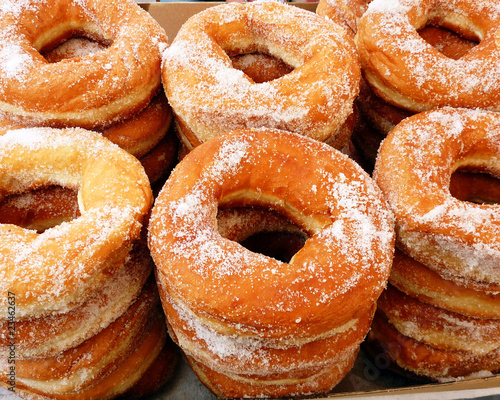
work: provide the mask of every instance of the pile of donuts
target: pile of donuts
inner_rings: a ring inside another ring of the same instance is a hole
[[[370,350],[386,352],[400,369],[438,381],[500,370],[500,321],[497,229],[499,184],[490,176],[500,176],[500,88],[496,41],[500,10],[493,0],[482,0],[464,11],[471,1],[403,0],[321,0],[316,13],[276,1],[222,4],[210,7],[187,19],[170,45],[162,28],[133,1],[75,0],[9,0],[0,6],[0,224],[0,264],[1,308],[14,311],[2,320],[0,367],[8,371],[15,357],[14,380],[0,385],[24,398],[87,399],[133,398],[151,394],[172,377],[179,351],[203,384],[219,398],[304,396],[331,391],[351,370],[365,338]],[[285,248],[267,253],[270,237]]]
[[[172,114],[162,90],[160,72],[161,52],[166,45],[165,31],[134,2],[66,1],[39,0],[25,2],[4,1],[0,7],[0,53],[0,108],[2,115],[0,134],[0,243],[1,331],[0,338],[2,379],[0,386],[9,392],[30,399],[109,399],[123,395],[127,398],[143,397],[156,391],[173,375],[178,358],[178,350],[169,338],[153,270],[154,265],[147,246],[147,224],[153,201],[151,182],[160,178],[175,157],[175,142],[166,135]],[[110,11],[118,20],[109,19]]]
[[[388,286],[378,301],[378,307],[367,341],[369,351],[376,356],[384,353],[392,359],[397,372],[442,381],[458,379],[467,376],[486,376],[500,370],[500,300],[498,266],[499,177],[500,97],[499,49],[495,42],[500,21],[500,9],[494,1],[467,2],[461,1],[440,2],[424,0],[375,1],[321,0],[316,13],[346,26],[355,38],[364,78],[357,101],[360,117],[352,136],[355,147],[387,199],[396,218],[396,250]]]

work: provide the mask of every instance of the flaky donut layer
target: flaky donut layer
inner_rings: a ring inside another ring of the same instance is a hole
[[[309,136],[322,141],[331,136],[352,112],[353,101],[357,94],[360,72],[354,44],[343,29],[310,12],[276,2],[256,2],[252,3],[232,3],[210,8],[192,17],[183,25],[172,44],[164,54],[163,83],[168,98],[178,120],[189,129],[183,129],[186,136],[190,129],[194,134],[188,138],[192,146],[196,146],[212,137],[234,129],[263,127],[283,129]],[[258,84],[238,69],[234,68],[230,56],[255,52],[265,53],[277,58],[294,68],[292,72],[271,81]]]
[[[475,281],[487,287],[500,285],[500,207],[496,204],[476,204],[459,200],[451,195],[449,188],[452,174],[457,170],[466,168],[489,173],[494,176],[500,176],[500,156],[499,149],[500,117],[498,113],[476,110],[444,108],[415,115],[404,120],[390,133],[381,145],[374,172],[374,177],[386,196],[396,217],[396,228],[399,246],[413,258],[437,272],[447,279]]]
[[[37,317],[54,312],[65,312],[83,303],[112,274],[122,265],[136,239],[140,236],[142,223],[152,204],[152,196],[150,184],[139,161],[98,134],[78,129],[33,128],[5,131],[0,138],[0,200],[11,194],[26,192],[35,188],[55,185],[79,191],[78,196],[80,217],[47,230],[40,234],[11,224],[0,224],[0,257],[2,267],[0,271],[0,286],[3,291],[16,293],[16,318]],[[6,307],[7,297],[0,301]]]
[[[161,84],[160,71],[161,53],[167,45],[166,33],[149,14],[132,1],[105,2],[100,0],[75,1],[44,0],[40,1],[11,2],[0,10],[0,30],[2,37],[0,45],[0,110],[10,115],[52,126],[78,126],[92,129],[106,126],[133,115],[147,105]],[[89,55],[67,59],[51,64],[40,54],[74,35],[83,35],[107,45],[105,49]]]

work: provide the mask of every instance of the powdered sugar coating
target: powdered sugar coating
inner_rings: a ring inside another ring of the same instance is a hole
[[[392,256],[394,235],[391,215],[377,189],[366,174],[345,157],[328,146],[294,134],[270,130],[249,130],[221,136],[192,151],[176,169],[157,199],[150,223],[150,246],[158,271],[158,275],[171,295],[186,304],[198,316],[202,315],[244,333],[264,337],[310,336],[330,330],[351,320],[353,315],[371,306],[385,284]],[[303,248],[294,256],[289,264],[247,250],[238,244],[222,238],[217,231],[215,221],[218,202],[242,205],[264,205],[284,214],[310,235]],[[271,177],[265,178],[265,169],[274,171]]]
[[[458,200],[450,195],[449,186],[451,174],[459,168],[470,168],[498,176],[500,169],[500,120],[497,113],[475,110],[445,108],[437,111],[423,113],[406,119],[393,130],[381,147],[374,176],[387,197],[396,216],[398,238],[403,247],[412,257],[447,277],[494,284],[500,283],[500,272],[498,268],[500,258],[500,209],[498,205],[476,204]]]
[[[352,112],[352,103],[358,91],[359,75],[358,62],[353,43],[344,30],[329,23],[313,13],[274,2],[258,2],[246,4],[227,4],[211,8],[189,19],[182,27],[171,46],[164,52],[163,67],[163,83],[170,102],[179,119],[193,132],[192,145],[197,145],[216,135],[235,129],[264,127],[284,129],[324,140],[331,136]],[[256,52],[270,54],[296,69],[292,72],[272,81],[256,84],[241,71],[233,67],[229,56]]]

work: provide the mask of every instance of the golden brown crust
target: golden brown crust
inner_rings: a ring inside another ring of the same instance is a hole
[[[337,360],[321,371],[315,374],[311,374],[304,378],[289,379],[270,381],[256,377],[237,376],[239,375],[228,376],[210,368],[190,357],[186,357],[187,361],[200,380],[214,393],[218,396],[224,398],[236,398],[241,397],[241,393],[245,393],[245,397],[287,397],[302,394],[325,393],[330,391],[332,387],[336,386],[352,368],[355,360],[358,353],[358,349],[354,349],[348,356],[341,360]]]
[[[163,84],[176,117],[194,133],[195,138],[188,138],[193,147],[222,132],[236,129],[265,127],[284,129],[312,137],[322,141],[330,137],[344,122],[352,112],[353,102],[357,94],[360,75],[356,51],[352,40],[342,28],[328,22],[313,13],[275,2],[233,3],[210,8],[189,19],[180,30],[171,46],[165,51],[163,71]],[[260,52],[272,55],[293,67],[293,71],[273,81],[257,84],[241,71],[233,68],[230,56],[249,52]],[[187,137],[189,130],[181,127]],[[257,30],[263,33],[256,35]]]
[[[110,324],[125,312],[130,305],[136,300],[152,270],[153,264],[144,242],[139,241],[134,247],[128,261],[104,284],[102,289],[98,290],[82,305],[67,313],[51,315],[39,318],[21,319],[16,319],[16,355],[18,359],[47,357],[56,357],[62,352],[81,344],[95,335]],[[7,337],[3,337],[0,341],[1,348],[6,350],[10,342]],[[2,322],[1,326],[7,331],[8,322]]]
[[[366,11],[371,0],[320,0],[316,9],[317,14],[325,17],[336,23],[344,26],[355,34],[357,31],[359,20]]]
[[[161,52],[167,45],[166,33],[149,14],[133,2],[125,1],[103,2],[99,0],[90,0],[86,2],[72,1],[67,2],[43,0],[18,3],[3,8],[0,17],[0,29],[3,39],[0,45],[0,53],[5,54],[0,65],[0,109],[9,115],[50,126],[77,126],[93,129],[106,126],[135,114],[147,105],[160,87]],[[40,53],[48,50],[75,34],[83,35],[109,45],[104,49],[89,55],[68,59],[55,63],[48,63]]]
[[[177,166],[157,199],[149,227],[150,248],[157,266],[159,279],[167,282],[171,297],[187,302],[195,314],[214,315],[214,320],[230,322],[234,329],[238,326],[249,333],[271,337],[275,335],[316,335],[348,322],[359,312],[363,314],[370,302],[376,298],[385,281],[384,275],[392,259],[393,245],[392,218],[378,190],[360,167],[341,153],[319,142],[290,133],[272,130],[243,130],[212,141],[196,153],[191,152]],[[259,204],[278,210],[312,236],[294,258],[292,264],[276,264],[271,259],[257,258],[219,236],[212,224],[217,204],[232,207]],[[256,274],[242,274],[246,269],[242,264],[236,271],[231,265],[238,265],[240,261],[216,262],[217,258],[198,257],[198,243],[214,248],[228,260],[235,257],[251,257],[253,268],[261,268],[259,287],[251,281]],[[362,225],[366,230],[362,241],[350,240],[350,257],[342,256],[342,240],[335,238],[332,221],[344,214],[348,225],[343,232],[356,235]],[[286,175],[269,180],[257,178],[268,168],[286,168]],[[345,276],[345,290],[339,288],[339,279],[331,280],[335,274],[328,269],[339,263],[343,263],[341,276]],[[312,262],[318,263],[314,274],[301,273],[293,285],[295,273]],[[275,286],[279,275],[297,289],[282,291],[287,285]],[[357,272],[355,283],[350,280],[350,272],[360,271],[359,262],[363,263],[362,276]],[[193,288],[191,283],[201,279],[207,284]],[[352,293],[359,293],[359,305],[352,300]],[[364,245],[370,237],[379,243],[368,246]],[[358,213],[352,204],[358,204],[364,210]],[[301,156],[293,155],[294,149],[300,149]],[[305,301],[304,292],[313,295]],[[338,260],[330,265],[329,256]],[[308,176],[307,182],[296,176]],[[228,273],[235,279],[223,279]],[[333,310],[350,311],[332,314]],[[191,264],[189,271],[185,269],[185,263]],[[334,201],[335,192],[341,197]],[[285,310],[279,304],[288,304]],[[331,176],[330,184],[325,178]]]
[[[65,390],[59,390],[48,382],[39,382],[39,388],[34,387],[36,381],[17,380],[16,391],[21,397],[32,399],[53,399],[68,400],[76,397],[92,400],[110,399],[119,396],[134,386],[155,362],[165,347],[167,335],[164,317],[161,311],[154,281],[150,280],[144,289],[140,297],[129,309],[125,314],[101,334],[116,337],[118,343],[125,343],[121,349],[123,357],[113,359],[102,368],[101,372],[96,372],[96,379],[88,382],[77,391]],[[98,335],[75,350],[80,353],[87,348],[86,356],[80,359],[77,364],[67,365],[68,371],[76,380],[76,387],[81,381],[79,374],[85,378],[87,369],[79,370],[82,365],[86,364],[88,368],[96,368],[102,364],[102,359],[106,360],[106,347],[114,346]],[[177,362],[176,351],[173,348],[173,357],[169,357],[175,367]],[[65,361],[69,354],[64,353],[60,364]],[[104,358],[96,357],[100,352],[104,352]],[[41,358],[40,363],[47,362]],[[118,351],[112,347],[112,352]],[[56,384],[57,380],[51,383]]]
[[[143,110],[127,119],[119,122],[102,130],[103,136],[135,156],[135,157],[140,158],[144,156],[150,151],[166,136],[172,122],[173,114],[163,91],[160,91]]]

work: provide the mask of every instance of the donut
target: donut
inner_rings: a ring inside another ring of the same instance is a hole
[[[393,129],[381,145],[376,162],[373,176],[385,195],[395,215],[398,246],[411,257],[433,270],[446,279],[461,283],[472,281],[488,290],[500,285],[500,272],[497,267],[500,261],[499,204],[477,204],[460,200],[452,196],[449,189],[451,176],[457,169],[484,172],[495,177],[499,175],[498,135],[500,127],[500,117],[498,113],[478,110],[444,108],[414,115],[404,120]]]
[[[392,362],[405,371],[410,371],[418,376],[427,377],[434,381],[448,382],[463,379],[468,377],[489,376],[500,370],[500,350],[496,350],[483,355],[479,355],[464,351],[455,351],[439,349],[417,341],[398,332],[381,314],[376,312],[367,340],[370,346],[377,346],[383,349],[385,355],[389,356]]]
[[[0,140],[2,151],[0,155],[0,201],[8,196],[27,192],[31,190],[55,185],[78,191],[79,217],[46,230],[41,233],[11,224],[0,224],[1,243],[0,248],[1,269],[0,276],[0,286],[4,292],[16,293],[16,318],[36,318],[55,313],[67,312],[88,300],[90,295],[122,266],[135,242],[140,236],[143,222],[152,205],[152,194],[149,182],[142,166],[136,158],[96,133],[76,128],[61,129],[49,128],[27,128],[3,131]],[[6,296],[0,303],[7,308]]]
[[[147,106],[142,110],[136,114],[124,120],[119,121],[101,130],[102,134],[111,141],[123,148],[138,158],[142,157],[155,147],[166,134],[170,126],[172,119],[172,112],[163,91],[159,91]],[[46,60],[51,63],[57,62],[71,58],[87,56],[102,50],[106,48],[103,44],[80,37],[69,39],[57,47],[43,54]]]
[[[446,106],[470,108],[481,108],[496,111],[500,111],[500,70],[498,59],[500,52],[496,45],[500,15],[497,5],[493,2],[478,2],[459,0],[446,3],[430,0],[387,2],[383,0],[374,0],[360,19],[355,40],[357,45],[364,77],[372,87],[375,93],[389,103],[413,112],[419,112]],[[427,25],[436,25],[459,33],[462,37],[479,43],[459,60],[455,60],[445,55],[428,43],[419,35],[418,30]]]
[[[480,287],[474,287],[473,282],[466,286],[460,285],[450,280],[445,279],[431,269],[423,265],[398,249],[396,249],[389,281],[397,289],[421,301],[449,311],[472,317],[488,319],[500,319],[500,291],[489,292]]]
[[[292,346],[331,337],[369,314],[388,277],[394,249],[394,231],[392,215],[379,190],[372,180],[354,161],[326,144],[295,133],[270,129],[243,129],[214,137],[191,151],[175,168],[157,197],[148,228],[150,250],[155,263],[162,301],[170,326],[175,326],[175,314],[169,315],[169,307],[181,311],[224,338],[239,337],[252,344],[248,351],[257,353],[265,347]],[[216,223],[218,208],[251,207],[270,209],[282,215],[308,235],[304,245],[287,263],[249,251],[239,244],[221,236]],[[270,374],[259,377],[270,382],[266,390],[285,395]],[[333,366],[328,363],[309,370],[315,376],[321,374]],[[229,376],[239,373],[227,361],[225,373]],[[301,380],[317,380],[299,369]],[[250,392],[241,390],[239,397],[252,393],[251,384],[243,384]],[[265,170],[280,171],[268,177]],[[204,364],[200,357],[195,357],[196,365]],[[299,390],[296,384],[288,389]],[[287,379],[298,378],[292,374]]]
[[[462,351],[474,354],[481,355],[496,351],[500,346],[500,320],[468,317],[464,315],[445,310],[426,303],[405,294],[389,284],[377,301],[377,309],[398,332],[419,342],[427,344],[435,348],[450,351]]]
[[[243,392],[248,393],[248,397],[258,398],[275,397],[276,390],[275,386],[279,386],[278,390],[284,393],[292,393],[303,392],[308,393],[319,392],[328,392],[332,386],[336,386],[347,374],[353,367],[359,350],[357,349],[343,359],[330,365],[314,377],[314,380],[304,378],[300,379],[274,382],[272,381],[261,381],[247,377],[235,376],[230,377],[217,371],[208,369],[207,367],[193,358],[187,357],[186,360],[200,380],[214,393],[220,397],[235,398],[239,397],[239,393]]]
[[[147,105],[161,86],[161,53],[167,45],[166,33],[147,12],[133,2],[121,0],[110,3],[97,0],[79,1],[31,0],[23,3],[13,2],[5,5],[0,12],[0,30],[2,37],[0,45],[0,111],[9,116],[39,124],[61,127],[79,127],[91,129],[103,128],[135,114]],[[42,55],[68,38],[81,36],[105,45],[106,49],[84,56],[67,59],[51,64]]]
[[[235,129],[264,127],[286,130],[305,135],[321,141],[331,138],[353,111],[353,103],[358,91],[360,73],[356,51],[353,41],[342,28],[326,21],[314,13],[289,5],[275,2],[255,2],[251,3],[231,3],[212,7],[197,14],[184,23],[170,47],[164,52],[162,77],[164,89],[175,114],[176,123],[191,146],[196,147],[210,138]],[[240,70],[233,67],[231,56],[257,52],[271,55],[295,69],[291,72],[270,82],[256,83]]]

